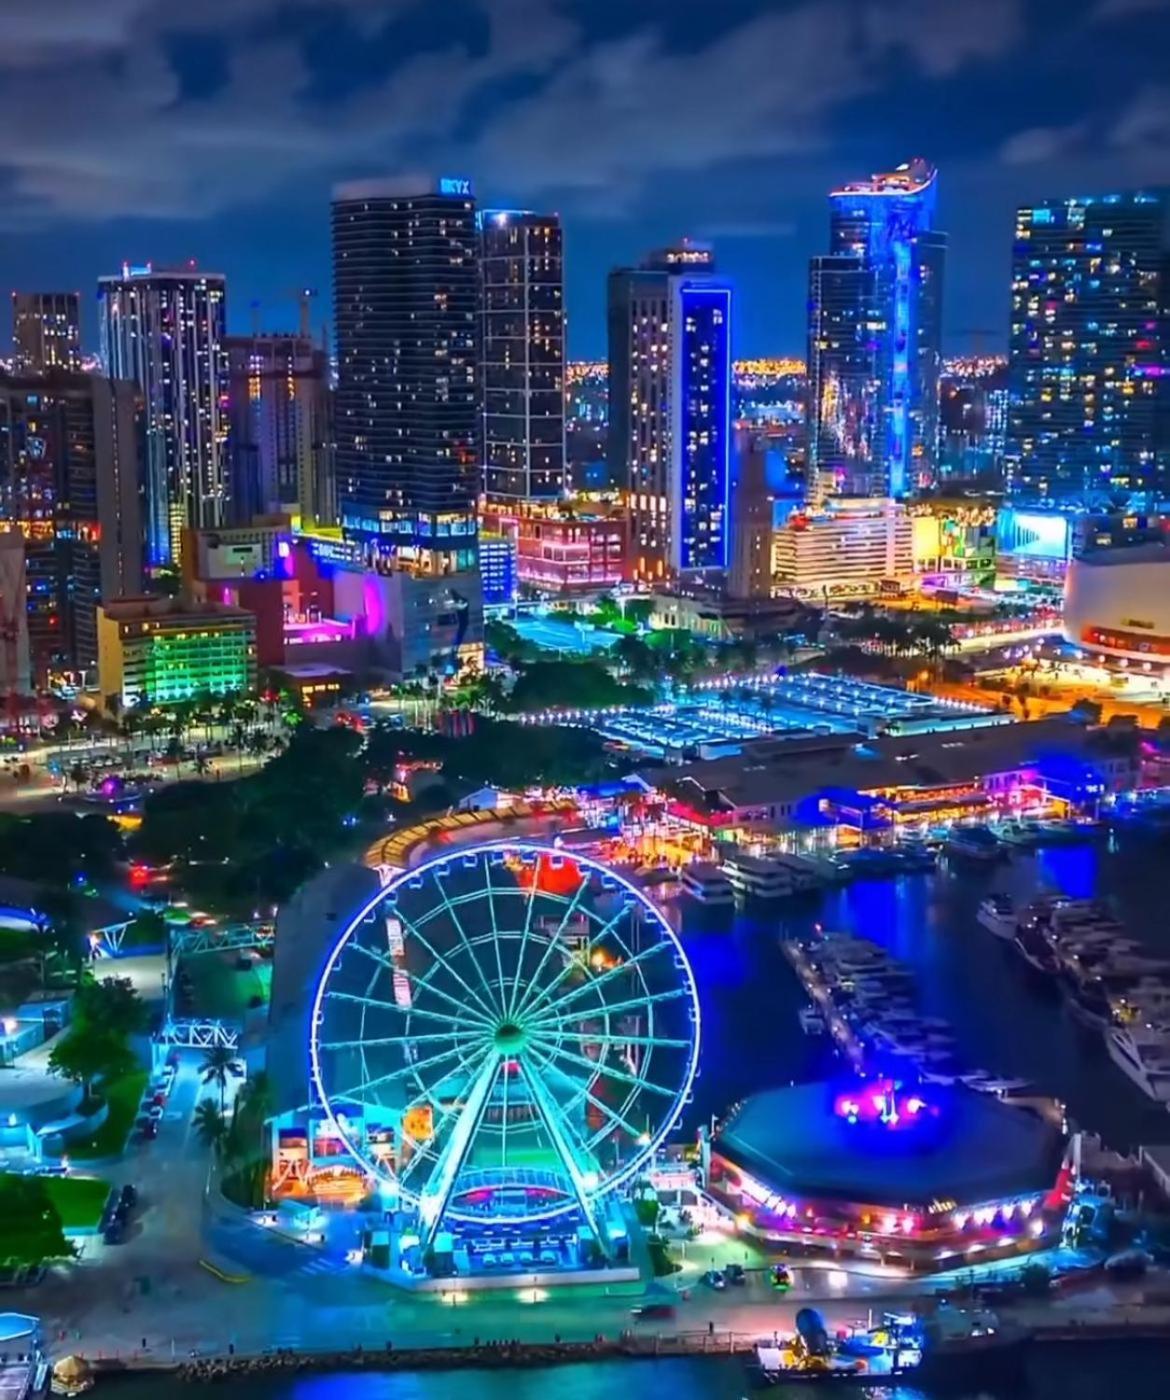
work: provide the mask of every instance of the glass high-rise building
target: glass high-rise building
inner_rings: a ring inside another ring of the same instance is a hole
[[[716,276],[711,248],[686,242],[651,255],[640,267],[612,270],[608,282],[609,406],[608,455],[611,481],[625,491],[630,523],[629,559],[632,576],[643,582],[663,581],[682,573],[726,568],[728,560],[727,516],[730,484],[731,438],[731,287]]]
[[[338,381],[335,398],[336,466],[339,511],[344,531],[364,545],[367,558],[437,576],[476,567],[476,504],[479,470],[480,395],[477,375],[479,315],[475,202],[468,179],[443,178],[427,189],[415,181],[378,180],[342,186],[334,192],[332,223]]]
[[[563,235],[559,217],[525,211],[483,210],[478,217],[480,244],[483,490],[493,500],[555,500],[565,493],[565,330],[563,273]]]
[[[50,370],[81,371],[80,298],[77,292],[12,292],[14,369],[18,373],[43,373]]]
[[[1165,393],[1167,321],[1160,311],[1161,282],[1167,249],[1166,208],[1163,197],[1146,192],[1049,201],[1017,210],[1013,257],[1009,371],[1008,486],[1019,499],[1091,505],[1109,491],[1162,494],[1170,484],[1170,443],[1160,440],[1159,395]]]
[[[946,236],[934,228],[937,174],[931,165],[917,159],[893,171],[843,186],[830,194],[830,253],[812,260],[810,268],[807,431],[809,475],[817,495],[901,496],[933,481],[937,468],[939,429],[938,384],[941,361],[941,319]]]
[[[296,516],[303,528],[335,525],[337,520],[332,434],[332,396],[327,352],[306,334],[276,334],[229,337],[224,341],[228,360],[231,470],[231,519],[234,524],[247,525],[255,516],[281,513]]]
[[[39,374],[0,376],[0,518],[16,527],[24,536],[28,638],[36,677],[43,683],[50,672],[85,668],[97,661],[96,607],[104,600],[140,591],[143,585],[142,486],[144,460],[143,405],[137,385],[78,372],[48,370]]]
[[[182,529],[222,527],[228,517],[229,484],[227,392],[227,361],[224,347],[226,286],[224,276],[191,268],[165,269],[124,265],[121,274],[99,278],[102,358],[111,377],[137,382],[145,399],[147,468],[144,518],[148,568],[179,565]]]

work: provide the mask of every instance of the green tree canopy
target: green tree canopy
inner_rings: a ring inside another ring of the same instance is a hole
[[[123,1038],[146,1030],[149,1020],[149,1013],[132,981],[127,978],[109,978],[99,981],[86,982],[79,988],[74,1001],[74,1013],[78,1025],[104,1030]]]
[[[61,1216],[50,1195],[44,1177],[0,1173],[0,1263],[21,1266],[36,1266],[55,1260],[73,1257],[76,1252],[64,1235]]]
[[[111,1079],[128,1072],[137,1062],[122,1035],[101,1026],[82,1023],[73,1027],[50,1051],[48,1066],[51,1072],[83,1086],[87,1100],[92,1100],[95,1081],[101,1079]]]

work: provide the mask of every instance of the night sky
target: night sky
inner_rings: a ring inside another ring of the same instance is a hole
[[[1005,344],[1012,209],[1021,200],[1170,183],[1170,0],[623,0],[192,0],[0,0],[0,286],[84,290],[123,261],[197,262],[228,275],[232,328],[249,329],[255,299],[265,328],[296,324],[291,290],[306,283],[322,290],[317,316],[328,315],[328,196],[333,181],[357,176],[422,171],[471,175],[481,204],[558,209],[565,220],[571,355],[603,356],[605,271],[683,233],[710,238],[738,289],[737,354],[802,353],[807,258],[825,246],[827,189],[921,153],[940,167],[940,225],[951,234],[945,314],[950,350],[999,349]],[[93,345],[96,319],[87,301],[85,340]]]

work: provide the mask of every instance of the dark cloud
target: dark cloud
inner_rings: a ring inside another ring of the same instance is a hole
[[[472,174],[485,199],[557,206],[569,223],[572,277],[586,289],[595,326],[605,267],[687,229],[720,240],[743,288],[743,323],[759,310],[759,333],[793,345],[800,328],[807,255],[824,247],[824,193],[834,182],[923,153],[942,168],[941,222],[953,235],[947,299],[956,325],[973,325],[1001,293],[1014,200],[1170,180],[1170,0],[350,0],[0,0],[0,254],[13,275],[83,284],[101,269],[85,262],[99,245],[149,256],[161,240],[244,270],[241,281],[263,283],[269,266],[247,242],[281,240],[280,287],[307,276],[325,285],[326,195],[332,181],[372,173],[441,168]]]

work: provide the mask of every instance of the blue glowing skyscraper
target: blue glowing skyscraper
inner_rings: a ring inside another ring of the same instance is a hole
[[[731,442],[731,287],[716,276],[711,249],[687,242],[651,255],[641,266],[611,271],[608,289],[610,477],[626,491],[630,518],[630,555],[632,574],[642,582],[664,581],[681,574],[726,568],[728,560],[727,520]]]
[[[815,494],[901,496],[930,483],[936,474],[939,430],[938,383],[941,364],[941,315],[946,236],[934,229],[937,173],[927,162],[916,160],[890,173],[847,185],[831,193],[830,254],[813,259],[810,268],[808,384],[808,467]]]
[[[1170,444],[1159,416],[1166,408],[1170,318],[1159,305],[1166,264],[1166,207],[1162,197],[1147,192],[1050,201],[1017,210],[1012,274],[1007,475],[1010,492],[1021,500],[1092,505],[1119,491],[1157,497],[1170,486]]]

